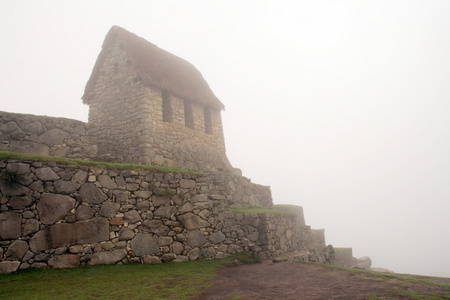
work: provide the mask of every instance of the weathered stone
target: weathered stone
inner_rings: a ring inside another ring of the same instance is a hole
[[[39,213],[39,218],[43,224],[53,224],[61,219],[74,207],[75,203],[75,199],[65,195],[51,194],[44,194],[37,205],[37,209]]]
[[[84,220],[89,219],[93,217],[95,213],[95,209],[92,208],[88,206],[80,205],[79,205],[75,213],[75,216],[77,220]]]
[[[27,261],[33,258],[34,257],[34,253],[30,251],[27,251],[24,256],[23,255],[22,261]]]
[[[208,202],[208,198],[206,194],[198,194],[193,197],[192,198],[192,202],[196,203],[197,202]]]
[[[26,252],[27,252],[29,248],[27,243],[24,241],[20,240],[16,240],[10,245],[4,255],[6,259],[13,259],[21,260]]]
[[[57,180],[61,178],[51,169],[52,168],[47,167],[42,167],[44,168],[37,168],[35,172],[39,179],[44,181]]]
[[[109,201],[104,201],[99,212],[99,215],[102,216],[106,217],[111,218],[115,216],[120,207],[120,204]]]
[[[130,195],[130,193],[129,191],[115,190],[114,189],[113,195],[114,193],[116,202],[125,202],[129,199]]]
[[[176,241],[172,243],[172,252],[176,254],[176,255],[180,255],[184,250],[184,247],[182,243]]]
[[[113,181],[109,175],[99,175],[98,178],[98,180],[101,186],[110,189],[115,189],[118,187],[116,183],[116,182]]]
[[[152,192],[150,191],[135,191],[134,193],[138,198],[149,199],[152,194]]]
[[[21,227],[22,215],[20,214],[9,212],[3,212],[5,213],[0,213],[0,240],[12,239],[16,239],[20,237],[22,232]]]
[[[135,223],[142,220],[139,214],[136,210],[131,210],[124,213],[124,219],[130,223]]]
[[[134,231],[128,228],[124,227],[122,227],[119,232],[119,237],[118,235],[119,240],[131,240],[135,235]]]
[[[89,265],[115,264],[124,258],[125,257],[127,253],[126,249],[118,249],[113,251],[107,252],[98,252],[93,254],[89,263]]]
[[[208,238],[209,241],[213,244],[218,244],[224,241],[226,238],[224,234],[222,232],[218,231],[211,234]]]
[[[61,146],[63,147],[60,147],[55,151],[54,156],[66,157],[68,152],[70,151],[70,147],[65,146]]]
[[[88,175],[88,173],[82,170],[78,170],[72,178],[71,181],[75,182],[79,184],[84,184],[86,182]]]
[[[19,173],[20,175],[25,176],[29,174],[30,172],[30,165],[26,163],[8,163],[7,168],[7,170]]]
[[[25,262],[21,264],[19,268],[20,270],[24,270],[30,268],[31,266],[31,265]]]
[[[157,207],[163,205],[169,205],[171,200],[170,197],[158,196],[154,196],[156,197],[152,197],[152,199],[151,199],[154,206]]]
[[[50,147],[62,144],[64,140],[68,135],[68,133],[57,128],[53,128],[42,134],[39,138],[39,142],[43,143]]]
[[[72,253],[76,254],[77,253],[82,253],[83,251],[83,246],[81,245],[73,245],[75,246],[70,246],[69,248],[69,252]]]
[[[203,228],[210,226],[210,224],[206,221],[197,216],[192,213],[188,213],[181,215],[177,216],[178,219],[183,226],[184,227],[188,230],[192,230],[196,229]]]
[[[123,225],[124,223],[124,222],[123,218],[113,218],[110,223],[110,225]]]
[[[195,248],[190,251],[189,252],[188,256],[191,261],[196,260],[199,258],[199,254],[200,252],[199,248]]]
[[[139,210],[143,211],[147,211],[148,210],[150,205],[149,201],[145,200],[147,201],[138,202],[136,205],[136,208]]]
[[[18,140],[22,139],[25,135],[25,134],[22,129],[18,126],[16,122],[12,121],[2,124],[2,126],[0,134],[1,139],[14,140]]]
[[[156,256],[147,255],[143,257],[143,262],[149,264],[155,264],[162,263],[162,261]]]
[[[31,268],[43,269],[48,267],[46,263],[42,262],[34,262],[31,266]]]
[[[80,185],[79,183],[68,181],[63,180],[59,180],[54,183],[55,188],[58,193],[65,194],[70,194],[75,192],[79,189]]]
[[[154,212],[154,216],[163,218],[168,219],[177,212],[177,211],[176,207],[172,206],[163,206],[165,207],[160,207]]]
[[[50,254],[46,253],[37,253],[33,258],[34,261],[48,261],[50,257]]]
[[[94,219],[76,222],[71,224],[67,223],[61,223],[46,228],[36,233],[29,241],[30,248],[33,252],[37,252],[64,246],[92,243],[108,240],[109,238],[109,221],[105,218]]]
[[[80,194],[82,198],[83,202],[89,203],[92,204],[99,204],[105,201],[108,197],[98,188],[92,183],[85,183],[80,190]]]
[[[160,220],[146,220],[144,221],[143,221],[141,226],[138,227],[140,230],[147,231],[154,233],[155,233],[160,236],[166,236],[170,230],[167,226],[163,225],[162,221]]]
[[[230,256],[230,254],[225,253],[227,252],[222,252],[218,251],[215,257],[217,259],[221,259],[226,258]]]
[[[231,244],[228,247],[227,252],[231,254],[233,254],[238,253],[243,251],[243,248],[237,245]]]
[[[27,194],[30,190],[30,189],[20,184],[10,185],[4,181],[2,180],[0,180],[0,189],[3,195],[15,196],[19,196]]]
[[[20,262],[18,261],[2,261],[4,262],[0,262],[0,274],[11,273],[17,271],[18,267],[19,269]]]
[[[196,180],[181,179],[180,182],[180,188],[187,189],[195,188],[197,184],[195,181]]]
[[[192,204],[188,202],[187,202],[182,205],[182,206],[178,208],[178,211],[179,213],[192,212],[193,208]]]
[[[166,246],[171,245],[173,241],[172,237],[159,237],[158,242],[159,246]]]
[[[184,262],[189,261],[189,257],[187,256],[179,255],[172,261],[175,262]]]
[[[258,219],[249,218],[245,218],[242,222],[244,225],[249,226],[258,227],[260,223],[260,220]]]
[[[193,230],[195,231],[190,231],[188,234],[187,240],[187,244],[192,247],[199,247],[206,243],[206,239],[202,233],[203,232],[201,232],[197,230]]]
[[[10,141],[10,151],[15,152],[30,154],[45,155],[50,155],[50,149],[48,146],[38,143],[30,141]]]
[[[259,237],[259,233],[257,232],[252,232],[248,234],[247,237],[249,240],[254,242],[258,241]]]
[[[66,252],[68,248],[69,247],[57,247],[59,248],[55,249],[54,255],[60,255],[66,253]]]
[[[35,181],[29,185],[29,188],[34,191],[39,192],[44,192],[44,188],[43,183],[42,181]]]
[[[21,210],[31,206],[34,202],[34,200],[32,197],[28,196],[24,196],[20,197],[14,196],[8,201],[9,205],[14,209]]]
[[[142,233],[140,233],[136,235],[136,236],[131,242],[131,248],[134,253],[138,256],[142,256],[146,255],[157,254],[160,252],[159,247],[155,242],[150,234]]]
[[[61,269],[62,268],[72,268],[77,267],[80,265],[80,261],[78,255],[70,254],[66,254],[68,255],[58,255],[53,257],[48,261],[48,265],[53,268]]]
[[[173,253],[166,253],[162,255],[161,260],[164,262],[169,262],[173,260],[174,260],[175,256]]]

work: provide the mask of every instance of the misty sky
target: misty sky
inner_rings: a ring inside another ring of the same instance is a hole
[[[353,247],[354,257],[371,256],[374,267],[383,267],[398,272],[450,277],[450,141],[450,0],[324,1],[267,0],[263,1],[28,1],[0,0],[0,110],[71,118],[87,121],[88,108],[80,100],[105,36],[111,26],[118,25],[187,60],[197,67],[227,109],[222,113],[228,157],[234,166],[240,168],[253,182],[271,186],[274,202],[304,206],[306,222],[314,228],[325,228],[327,242],[337,247]]]

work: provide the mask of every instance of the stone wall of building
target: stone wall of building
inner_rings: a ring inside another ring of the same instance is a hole
[[[73,267],[87,264],[94,265],[132,262],[155,263],[169,261],[183,261],[207,258],[221,258],[245,249],[258,252],[267,258],[294,249],[302,239],[298,237],[300,225],[296,223],[297,216],[293,214],[234,214],[226,209],[227,199],[211,192],[211,175],[188,173],[153,173],[149,171],[111,170],[94,167],[78,167],[71,165],[62,165],[51,162],[47,163],[9,160],[0,162],[0,253],[0,272],[8,272],[31,267]],[[19,182],[9,182],[5,179],[8,172],[22,175]]]
[[[171,95],[159,88],[144,86],[135,68],[131,65],[126,53],[117,40],[110,47],[101,68],[94,90],[94,97],[89,100],[89,122],[92,134],[97,137],[99,159],[108,161],[136,163],[208,170],[229,170],[230,166],[226,158],[222,124],[220,113],[217,109],[209,109],[212,124],[210,133],[206,131],[204,107],[196,102]],[[170,117],[163,121],[163,92],[167,94],[170,104]],[[190,104],[192,121],[187,125],[185,115],[185,103]]]
[[[25,114],[20,114],[4,112],[0,112],[0,151],[7,151],[34,154],[58,156],[83,159],[93,157],[97,154],[97,148],[95,145],[95,138],[88,134],[88,124],[75,120]]]

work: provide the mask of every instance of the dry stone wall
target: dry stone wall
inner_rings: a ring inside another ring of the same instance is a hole
[[[0,112],[0,151],[7,151],[34,154],[58,156],[83,159],[92,157],[97,154],[97,149],[95,145],[95,138],[87,134],[88,130],[88,124],[75,120],[23,114]]]
[[[210,186],[216,187],[219,183],[211,181],[211,174],[173,173],[152,173],[148,171],[114,170],[92,167],[81,167],[51,163],[8,160],[0,162],[0,172],[15,172],[22,175],[20,182],[13,184],[1,179],[0,187],[0,272],[12,272],[18,269],[51,267],[56,268],[73,267],[88,264],[92,265],[134,262],[153,263],[202,259],[222,258],[245,249],[258,252],[264,256],[270,257],[295,248],[299,241],[295,214],[234,214],[226,210],[227,198],[211,192]]]

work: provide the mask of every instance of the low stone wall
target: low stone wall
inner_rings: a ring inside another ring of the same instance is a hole
[[[94,157],[97,153],[97,149],[95,145],[95,139],[87,134],[88,124],[76,120],[24,114],[9,113],[0,111],[0,151],[7,151],[32,154],[46,155],[85,159]]]
[[[222,258],[245,249],[258,252],[268,258],[285,251],[290,251],[300,244],[299,227],[294,214],[234,214],[226,210],[227,198],[208,189],[212,186],[217,188],[218,182],[211,183],[211,174],[173,173],[151,173],[147,171],[114,170],[92,167],[81,167],[51,163],[19,161],[0,161],[0,171],[3,179],[6,173],[22,174],[20,183],[11,184],[4,179],[0,181],[0,272],[10,272],[31,267],[72,267],[88,264],[92,265],[134,262],[152,263],[188,260]]]

